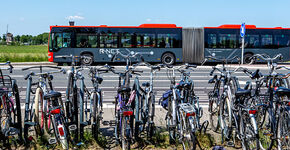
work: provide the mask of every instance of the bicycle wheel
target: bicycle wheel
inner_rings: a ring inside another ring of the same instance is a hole
[[[101,115],[100,113],[101,109],[100,111],[100,105],[99,107],[100,102],[99,102],[100,100],[96,93],[94,91],[92,98],[93,96],[93,103],[92,114],[93,112],[92,116],[93,120],[92,126],[92,130],[93,138],[94,136],[95,140],[98,140],[98,137],[100,125],[100,119]]]
[[[122,123],[121,128],[121,132],[122,148],[124,150],[129,150],[130,148],[130,146],[132,138],[132,132],[130,124],[130,119],[131,121],[130,117],[126,116],[123,116],[122,118],[121,125]]]
[[[221,106],[221,110],[220,108],[221,112],[220,112],[221,117],[221,121],[223,125],[222,134],[224,139],[225,138],[227,141],[230,137],[232,128],[232,112],[229,98],[227,95],[223,101],[222,99]]]
[[[65,114],[67,122],[70,125],[75,125],[76,127],[76,129],[73,133],[72,131],[70,135],[73,139],[73,141],[77,142],[79,139],[79,130],[78,132],[80,125],[79,126],[78,115],[78,91],[76,86],[74,82],[75,82],[73,78],[73,74],[71,72],[68,77],[68,83],[66,93],[65,111]]]
[[[259,138],[261,143],[261,147],[264,149],[271,149],[274,144],[274,140],[275,141],[273,137],[274,137],[276,133],[275,134],[274,124],[273,117],[274,117],[271,109],[270,108],[266,108],[268,109],[266,110],[263,118],[261,123],[259,127]]]
[[[281,114],[279,119],[277,132],[278,148],[282,150],[289,150],[290,148],[290,138],[289,140],[290,134],[290,116],[289,111],[285,110],[281,112]]]
[[[18,131],[18,139],[22,142],[23,138],[22,140],[22,118],[21,111],[20,100],[18,86],[16,83],[13,83],[12,92],[13,99],[15,100],[13,105],[11,106],[15,106],[16,104],[16,107],[14,107],[14,116],[12,117],[13,119],[13,123],[15,128],[18,129],[19,133]]]
[[[45,110],[43,102],[44,102],[43,99],[43,92],[41,88],[37,88],[35,93],[34,102],[34,112],[35,110],[34,117],[34,122],[36,123],[35,130],[38,136],[39,135],[43,135],[44,128],[45,120],[46,122],[45,116],[45,112],[46,114]],[[40,107],[40,112],[39,110]]]
[[[219,128],[219,110],[220,112],[219,107],[220,109],[218,102],[219,101],[218,97],[211,97],[209,101],[209,118],[210,120],[211,128],[214,132],[218,132],[217,131]]]
[[[240,134],[242,135],[241,140],[242,138],[242,148],[245,150],[260,149],[260,143],[258,135],[255,134],[255,132],[252,122],[251,124],[251,119],[246,111],[242,111],[240,118]]]
[[[151,94],[150,92],[150,96],[148,104],[148,111],[149,109],[148,116],[149,114],[148,119],[147,134],[147,138],[150,139],[153,137],[154,133],[155,126],[154,123],[155,107],[155,97],[152,92]]]
[[[172,97],[170,97],[168,101],[168,111],[167,122],[167,126],[169,134],[169,140],[170,144],[175,144],[176,142],[176,128],[175,124],[176,125],[173,119],[172,112],[173,112],[172,103],[171,105],[172,101]]]
[[[183,147],[184,150],[195,150],[196,148],[196,144],[197,144],[195,133],[192,131],[191,126],[192,126],[189,121],[189,119],[195,119],[193,118],[189,118],[191,117],[186,118],[180,113],[179,112],[181,120],[180,121],[181,127],[180,125],[182,132],[180,132],[184,135],[181,135],[182,139],[182,143]]]

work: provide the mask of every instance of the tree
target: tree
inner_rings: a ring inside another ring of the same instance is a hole
[[[3,42],[6,42],[6,34],[3,34],[2,39]]]
[[[16,35],[18,36],[15,36],[15,41],[19,43],[20,41],[20,35]]]
[[[22,35],[20,38],[21,43],[28,43],[28,39],[27,35]]]

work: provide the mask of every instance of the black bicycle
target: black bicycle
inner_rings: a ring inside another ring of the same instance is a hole
[[[17,84],[15,79],[13,79],[8,75],[3,74],[3,70],[9,70],[10,74],[12,71],[13,67],[10,62],[6,63],[0,64],[1,65],[6,65],[10,67],[6,68],[0,68],[0,141],[2,141],[4,147],[5,146],[9,146],[11,141],[10,139],[11,139],[15,142],[15,144],[18,142],[22,142],[22,126],[21,117],[20,100],[18,88]],[[16,135],[16,138],[12,138],[10,137],[15,137]],[[16,141],[14,140],[13,139],[16,139]]]

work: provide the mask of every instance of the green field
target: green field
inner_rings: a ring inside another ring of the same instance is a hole
[[[8,61],[15,62],[37,62],[48,61],[47,54],[48,54],[47,50],[48,51],[47,45],[38,45],[20,46],[12,46],[0,45],[0,62],[4,62]]]

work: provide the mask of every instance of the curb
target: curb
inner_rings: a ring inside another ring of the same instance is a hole
[[[57,63],[49,62],[14,62],[16,63],[12,62],[10,63],[14,66],[29,65],[57,65]]]

